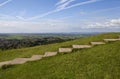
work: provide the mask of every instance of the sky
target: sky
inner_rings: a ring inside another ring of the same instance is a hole
[[[120,0],[0,0],[0,33],[52,33],[71,32],[120,32]]]

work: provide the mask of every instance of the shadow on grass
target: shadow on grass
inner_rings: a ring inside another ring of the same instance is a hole
[[[0,68],[3,70],[4,70],[15,67],[15,65],[14,65],[8,64],[10,65],[4,65]]]

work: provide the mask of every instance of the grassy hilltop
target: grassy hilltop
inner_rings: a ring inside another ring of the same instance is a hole
[[[62,54],[52,57],[44,58],[41,60],[33,62],[29,62],[22,65],[16,65],[6,69],[0,69],[0,79],[120,79],[120,41],[115,41],[117,42],[111,42],[104,45],[96,46],[92,48],[88,49],[76,50],[69,54]],[[87,37],[71,41],[60,43],[46,45],[33,47],[27,48],[17,49],[4,51],[0,51],[0,61],[3,61],[13,59],[19,57],[29,57],[35,54],[44,54],[45,52],[52,51],[57,51],[59,47],[66,46],[70,46],[73,44],[88,44],[93,41],[101,41],[105,38],[117,38],[120,33],[109,33],[105,34],[102,34],[94,36]]]

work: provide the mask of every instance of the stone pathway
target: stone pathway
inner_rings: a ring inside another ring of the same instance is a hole
[[[34,55],[30,58],[18,58],[8,61],[0,62],[0,67],[2,67],[4,65],[12,65],[19,64],[23,64],[29,61],[34,61],[42,59],[44,57],[48,57],[57,55],[59,53],[68,53],[72,52],[73,49],[79,49],[90,48],[96,45],[100,45],[105,44],[105,43],[106,42],[112,41],[120,41],[120,35],[118,39],[102,39],[105,41],[105,42],[97,42],[90,42],[91,45],[72,45],[72,47],[70,48],[59,48],[58,52],[47,52],[43,55]]]

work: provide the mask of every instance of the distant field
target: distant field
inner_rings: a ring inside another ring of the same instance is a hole
[[[84,37],[92,35],[98,34],[100,33],[27,33],[23,34],[25,33],[21,34],[23,33],[19,34],[21,33],[17,34],[13,33],[14,34],[10,33],[12,34],[7,33],[9,34],[5,33],[7,34],[0,34],[0,38],[9,39],[18,39],[31,38],[38,38],[51,37],[55,37],[66,38],[66,39],[70,38],[74,39],[77,38]]]
[[[25,64],[21,65],[16,65],[4,70],[5,69],[0,69],[0,79],[119,79],[120,77],[120,43],[119,41],[117,42],[113,42],[100,46],[96,46],[92,48],[84,50],[78,50],[71,52],[73,53],[67,54],[59,55],[52,57],[45,58],[41,60],[33,62],[29,62]],[[120,33],[105,33],[107,34],[103,34],[87,37],[86,37],[71,41],[60,43],[46,45],[33,47],[29,48],[16,49],[12,50],[2,51],[0,53],[0,61],[3,61],[12,59],[18,57],[28,57],[33,55],[34,54],[42,54],[47,51],[54,51],[58,50],[59,47],[65,46],[69,46],[73,44],[89,44],[89,42],[94,41],[102,41],[102,39],[107,38],[117,38]]]

